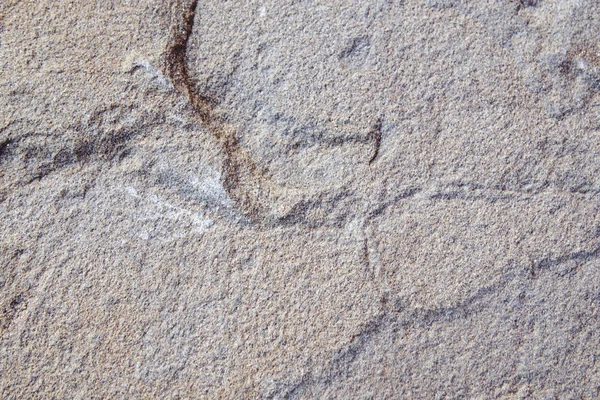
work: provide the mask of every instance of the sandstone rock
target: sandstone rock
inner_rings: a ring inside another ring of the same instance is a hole
[[[0,391],[2,398],[591,398],[600,397],[600,160],[600,7],[593,0],[457,0],[217,1],[37,2],[8,0],[0,4]]]

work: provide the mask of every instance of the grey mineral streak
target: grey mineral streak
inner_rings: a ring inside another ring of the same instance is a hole
[[[599,399],[600,393],[600,4],[595,0],[271,0],[251,1],[201,0],[59,1],[1,0],[0,5],[0,397],[4,399],[63,398],[350,399]]]

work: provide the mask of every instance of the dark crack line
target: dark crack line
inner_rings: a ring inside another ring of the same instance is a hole
[[[304,390],[315,385],[328,385],[337,379],[348,375],[351,367],[361,354],[367,350],[368,344],[372,342],[387,328],[418,326],[428,326],[437,322],[448,322],[467,317],[475,313],[480,312],[490,306],[489,297],[502,290],[511,282],[516,279],[519,275],[507,274],[496,284],[478,290],[475,294],[456,305],[431,309],[412,309],[404,308],[399,300],[388,306],[379,314],[364,324],[360,331],[351,337],[348,345],[342,347],[330,361],[328,371],[320,376],[316,377],[309,373],[303,376],[300,381],[292,385],[281,397],[288,399],[301,395]]]
[[[414,308],[416,309],[407,309],[404,313],[406,320],[402,321],[398,317],[399,326],[405,327],[408,326],[428,326],[434,323],[441,322],[451,322],[459,319],[463,319],[482,311],[490,306],[490,301],[485,301],[505,288],[512,282],[521,277],[515,273],[507,273],[496,283],[482,288],[478,290],[471,296],[455,305],[428,309]]]
[[[379,117],[373,129],[370,134],[371,139],[374,144],[374,148],[373,153],[369,161],[369,166],[378,158],[380,150],[382,135],[382,119],[383,118]]]
[[[171,80],[175,89],[187,98],[194,114],[207,129],[220,145],[225,157],[222,182],[226,191],[238,209],[248,221],[257,225],[288,224],[305,223],[308,217],[304,215],[292,215],[274,218],[270,217],[270,211],[273,207],[273,202],[285,190],[274,182],[265,170],[259,167],[248,152],[240,145],[236,130],[220,118],[216,111],[217,101],[195,91],[193,83],[189,76],[188,55],[188,42],[193,31],[199,0],[175,0],[175,9],[179,15],[178,20],[174,25],[169,43],[164,57],[166,74]],[[483,193],[463,193],[459,191],[439,192],[431,196],[431,200],[449,200],[460,199],[494,201],[508,200],[515,196],[514,191],[497,188],[500,194],[491,196],[487,194],[491,188],[482,188]],[[382,139],[382,117],[379,118],[364,143],[371,142],[374,148],[367,164],[371,165],[379,159]],[[367,218],[372,218],[403,198],[410,197],[426,188],[420,187],[400,194],[393,199],[367,212]],[[332,139],[330,145],[338,145],[345,141],[342,139]],[[363,143],[363,138],[350,138],[352,142]],[[533,195],[538,193],[534,191],[525,194]]]
[[[414,196],[424,190],[422,187],[415,187],[409,188],[404,190],[399,193],[392,199],[386,202],[381,204],[377,207],[369,211],[366,216],[369,219],[371,219],[382,214],[390,207],[396,204],[400,201]]]
[[[315,377],[310,373],[304,375],[299,382],[295,383],[282,395],[283,398],[288,399],[301,395],[306,388],[316,385],[327,385],[346,374],[358,356],[362,353],[369,342],[389,324],[389,313],[382,313],[367,322],[359,332],[351,337],[348,345],[342,348],[334,358],[329,362],[330,367],[326,373],[319,377]]]
[[[523,201],[530,200],[534,196],[543,194],[548,192],[544,190],[529,191],[523,190],[514,190],[497,187],[486,186],[475,183],[470,183],[450,182],[439,187],[436,191],[424,198],[429,200],[440,201],[466,200],[473,201],[485,201],[491,203],[510,200]],[[369,219],[375,218],[385,212],[388,208],[392,207],[402,200],[413,197],[428,190],[427,186],[420,185],[404,189],[391,199],[380,204],[366,213],[366,218]],[[569,195],[588,195],[597,196],[600,192],[599,190],[583,190],[572,189],[559,191]]]
[[[220,145],[225,156],[224,171],[222,182],[225,189],[238,208],[250,222],[258,225],[269,224],[268,211],[272,198],[273,190],[281,189],[267,175],[266,171],[258,167],[250,155],[240,146],[236,131],[218,116],[215,109],[217,103],[211,99],[196,92],[189,75],[188,56],[188,43],[193,30],[199,2],[195,0],[176,0],[175,7],[180,16],[174,25],[164,58],[166,75],[170,78],[176,91],[185,96],[192,108],[194,113]],[[307,217],[302,210],[315,208],[318,201],[305,201],[292,209],[290,214],[277,219],[277,223],[285,225],[305,222]],[[373,142],[374,152],[369,161],[369,165],[377,159],[381,142],[382,119],[380,117],[364,143]],[[361,144],[363,139],[352,138],[351,140]],[[334,139],[330,145],[338,145],[339,143]]]
[[[244,214],[251,222],[260,223],[265,219],[266,210],[263,206],[260,197],[273,183],[265,179],[265,172],[256,165],[249,155],[240,147],[236,132],[219,118],[215,111],[215,102],[211,99],[196,92],[189,76],[187,51],[189,39],[193,31],[197,8],[198,0],[185,1],[181,0],[176,3],[176,7],[181,13],[181,18],[173,28],[172,35],[165,54],[165,69],[176,90],[186,97],[201,122],[221,145],[225,156],[223,185],[228,194]]]
[[[513,282],[522,279],[528,285],[522,272],[518,270],[513,270],[502,277],[497,283],[480,289],[471,296],[455,305],[429,309],[416,308],[412,309],[403,307],[400,299],[389,306],[381,313],[363,325],[362,329],[350,339],[350,343],[339,350],[337,355],[333,357],[329,363],[330,367],[327,372],[318,377],[308,373],[298,382],[294,384],[283,394],[283,398],[292,398],[298,395],[311,386],[318,385],[327,385],[337,379],[348,375],[351,367],[361,353],[365,352],[369,343],[373,342],[379,334],[388,328],[405,328],[413,326],[427,327],[435,323],[444,322],[448,323],[461,319],[467,318],[492,306],[491,297],[503,290]],[[578,251],[554,258],[545,258],[535,264],[536,270],[546,270],[554,266],[573,260],[587,262],[600,257],[600,247],[590,251]]]
[[[176,90],[185,95],[193,107],[195,112],[199,115],[203,123],[207,123],[211,120],[212,108],[209,103],[199,96],[196,95],[192,89],[192,85],[190,81],[187,62],[187,48],[188,42],[193,30],[198,0],[185,1],[181,0],[175,3],[178,10],[181,14],[181,20],[178,21],[173,28],[172,36],[165,55],[166,71],[172,82]]]
[[[267,175],[265,171],[258,167],[249,154],[240,146],[236,131],[219,117],[215,110],[216,102],[196,92],[189,76],[188,55],[188,42],[193,31],[199,0],[179,0],[175,4],[179,17],[172,30],[171,37],[164,56],[166,74],[171,80],[176,91],[185,96],[197,117],[221,146],[225,157],[223,178],[222,182],[225,189],[238,208],[250,222],[258,225],[269,224],[268,211],[273,189],[280,189]],[[320,199],[316,201],[303,201],[296,206],[286,215],[277,219],[277,223],[285,225],[303,223],[307,221],[307,212],[317,207]],[[368,163],[374,162],[378,156],[381,143],[381,134],[382,120],[380,117],[366,140],[374,143],[374,152]],[[340,199],[333,198],[332,203]]]
[[[567,254],[554,258],[548,257],[538,261],[539,262],[533,262],[530,266],[530,274],[532,279],[536,278],[540,271],[548,270],[558,265],[571,261],[575,261],[579,264],[573,269],[575,269],[592,260],[600,258],[600,246],[592,250],[583,250]]]
[[[167,47],[164,58],[166,75],[170,78],[176,91],[185,96],[199,120],[220,144],[225,155],[223,185],[229,196],[240,210],[251,222],[259,225],[267,222],[268,209],[273,189],[280,189],[267,175],[266,171],[258,167],[249,154],[240,146],[236,131],[222,120],[215,111],[216,102],[211,99],[196,92],[189,76],[188,55],[188,42],[193,31],[199,0],[176,0],[175,7],[180,16],[172,29],[171,38]],[[380,151],[382,132],[382,119],[380,116],[365,142],[372,142],[374,148],[368,164],[371,164],[377,160]],[[291,222],[297,223],[302,219],[295,215],[291,215],[277,221],[285,224]],[[331,141],[333,146],[339,144],[336,140]],[[353,139],[359,142],[363,140]]]
[[[331,362],[331,367],[323,383],[328,384],[348,370],[351,364],[356,360],[359,355],[365,348],[367,344],[373,340],[375,336],[379,334],[390,321],[390,314],[385,312],[378,315],[366,323],[358,333],[351,337],[349,344],[343,348],[335,358]]]
[[[370,273],[371,273],[372,268],[370,260],[370,253],[369,255],[370,249],[369,242],[367,236],[365,232],[363,232],[362,249],[362,260],[366,270]]]

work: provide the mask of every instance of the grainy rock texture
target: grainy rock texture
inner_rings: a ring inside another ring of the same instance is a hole
[[[598,399],[600,393],[600,4],[595,0],[283,0],[237,1],[155,0],[99,1],[1,0],[0,19],[0,397],[8,399],[43,398],[403,398]]]

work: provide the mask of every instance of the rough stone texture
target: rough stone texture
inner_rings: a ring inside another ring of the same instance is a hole
[[[600,9],[596,0],[335,0],[196,1],[192,0],[68,1],[1,0],[0,19],[0,398],[474,398],[592,399],[600,397]]]

